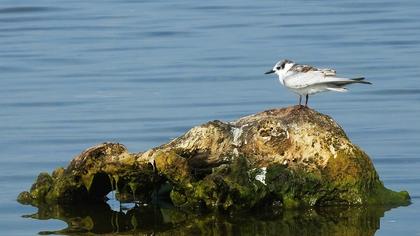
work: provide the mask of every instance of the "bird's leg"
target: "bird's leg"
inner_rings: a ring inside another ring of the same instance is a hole
[[[308,105],[309,96],[310,95],[306,94],[305,107],[308,107],[307,103]]]
[[[299,106],[301,106],[301,103],[302,97],[303,96],[299,95]]]

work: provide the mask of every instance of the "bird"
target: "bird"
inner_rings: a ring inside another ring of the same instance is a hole
[[[299,95],[299,106],[301,106],[302,96],[305,96],[305,107],[308,107],[309,95],[327,91],[344,92],[348,91],[344,86],[357,83],[362,84],[372,84],[370,81],[366,81],[364,77],[348,78],[337,77],[335,69],[324,68],[320,69],[310,65],[298,64],[291,60],[285,59],[276,63],[270,71],[265,72],[265,74],[270,74],[275,73],[278,77],[281,84],[293,92]]]

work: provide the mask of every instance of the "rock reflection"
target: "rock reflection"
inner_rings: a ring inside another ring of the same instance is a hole
[[[263,212],[251,214],[220,215],[212,214],[194,214],[185,212],[171,206],[137,205],[130,209],[118,212],[112,210],[108,204],[99,204],[95,205],[64,206],[56,205],[42,206],[38,208],[38,212],[27,217],[44,220],[49,219],[58,219],[67,223],[68,227],[61,230],[40,232],[40,234],[62,234],[66,235],[95,234],[102,234],[125,235],[129,234],[144,235],[262,235],[343,235],[349,236],[354,235],[374,235],[380,226],[380,219],[390,207],[367,207],[337,208],[333,207],[320,209],[292,210],[267,213]]]

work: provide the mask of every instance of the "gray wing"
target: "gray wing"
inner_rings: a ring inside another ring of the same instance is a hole
[[[308,65],[295,64],[295,65],[291,67],[286,76],[284,80],[286,84],[290,87],[295,88],[301,88],[314,85],[330,85],[334,88],[341,87],[350,84],[355,83],[372,84],[369,82],[364,80],[364,78],[356,78],[352,79],[346,78],[340,78],[336,77],[336,70],[328,68],[319,69],[315,67]]]
[[[284,80],[287,86],[294,88],[303,88],[308,86],[319,85],[331,85],[331,87],[341,87],[350,84],[356,83],[371,84],[370,82],[364,80],[364,78],[357,78],[353,79],[345,78],[339,78],[334,75],[326,75],[325,71],[311,71],[304,73],[296,73],[288,75]]]
[[[311,70],[313,71],[304,72],[300,72],[294,71],[290,73],[288,73],[284,79],[284,83],[289,87],[299,89],[297,88],[302,88],[319,83],[326,82],[325,79],[326,77],[324,73],[320,71],[316,70]]]
[[[296,64],[292,66],[289,70],[289,72],[300,73],[306,73],[310,71],[318,71],[319,69],[310,65]]]
[[[334,69],[328,68],[324,68],[320,69],[312,66],[310,65],[295,64],[288,70],[289,74],[305,73],[312,72],[319,72],[323,74],[325,75],[323,76],[334,76],[336,75],[336,71]]]
[[[327,78],[323,81],[321,81],[315,84],[331,84],[339,87],[344,86],[350,84],[356,83],[367,84],[372,84],[371,82],[367,81],[366,82],[364,77],[355,78],[347,79],[349,78],[344,78],[330,77],[332,78]]]

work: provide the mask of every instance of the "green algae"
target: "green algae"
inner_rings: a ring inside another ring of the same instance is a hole
[[[212,173],[201,180],[195,181],[191,183],[193,187],[178,185],[173,189],[170,195],[172,202],[177,206],[185,208],[193,208],[199,206],[201,210],[209,209],[225,211],[235,210],[239,210],[253,207],[263,199],[267,195],[266,187],[259,181],[255,179],[255,175],[250,174],[250,166],[245,157],[237,157],[233,159],[232,164],[215,168]]]
[[[348,154],[344,152],[338,152],[335,158],[329,162],[325,169],[308,171],[301,167],[278,164],[272,164],[266,168],[265,181],[258,180],[257,176],[263,174],[260,168],[254,168],[246,156],[230,157],[231,163],[218,166],[213,168],[210,174],[201,179],[192,178],[190,168],[184,158],[174,152],[158,154],[156,164],[158,174],[150,165],[136,166],[125,166],[120,170],[109,173],[105,173],[98,169],[89,170],[83,175],[74,176],[60,167],[53,172],[52,176],[46,173],[41,173],[32,187],[30,192],[23,192],[18,197],[18,201],[25,204],[55,203],[53,202],[67,203],[76,202],[82,199],[99,199],[108,192],[115,190],[117,194],[117,199],[124,201],[150,201],[154,192],[165,181],[169,181],[171,187],[169,197],[174,205],[185,209],[196,210],[235,211],[265,206],[280,206],[287,209],[334,205],[379,205],[384,204],[405,205],[409,203],[409,196],[407,192],[395,192],[385,188],[376,173],[371,162],[365,157],[363,152],[357,153],[354,158],[348,158]],[[365,172],[360,170],[364,168]]]
[[[30,204],[34,205],[59,203],[64,204],[78,203],[82,201],[86,202],[93,201],[97,202],[104,201],[106,194],[114,190],[125,200],[134,200],[139,196],[144,197],[138,199],[149,199],[155,185],[155,175],[152,167],[146,164],[142,165],[132,162],[131,166],[123,163],[110,163],[107,165],[98,160],[106,158],[106,153],[117,153],[122,150],[118,145],[112,144],[105,144],[98,147],[99,151],[93,149],[89,149],[89,153],[94,156],[82,156],[81,160],[74,160],[67,169],[61,168],[54,170],[51,176],[47,173],[41,173],[31,188],[29,192],[24,192],[18,196],[18,201],[24,204]],[[111,149],[116,147],[117,151]]]
[[[89,191],[91,186],[93,182],[93,180],[95,176],[91,174],[89,175],[85,175],[81,177],[83,184],[86,188],[89,193]]]
[[[188,164],[186,159],[179,155],[174,151],[170,151],[168,152],[161,152],[157,153],[155,159],[155,163],[156,167],[160,174],[164,176],[172,182],[183,185],[189,185],[190,181],[191,181],[190,176],[191,171]]]
[[[133,199],[135,202],[136,198],[136,192],[139,186],[140,185],[134,182],[129,182],[128,185],[130,188],[133,195]]]
[[[112,177],[113,181],[115,184],[115,188],[112,189],[115,190],[116,193],[119,193],[119,186],[118,188],[119,184],[118,185],[119,181],[119,176],[117,174],[113,174]]]
[[[384,187],[382,183],[376,185],[372,192],[369,195],[367,199],[367,205],[375,205],[379,206],[383,205],[388,206],[406,206],[410,204],[410,197],[408,192],[407,191],[403,191],[397,192],[391,190]]]
[[[108,174],[108,177],[111,185],[111,189],[112,191],[116,190],[116,183],[115,185],[114,177],[110,174]]]

